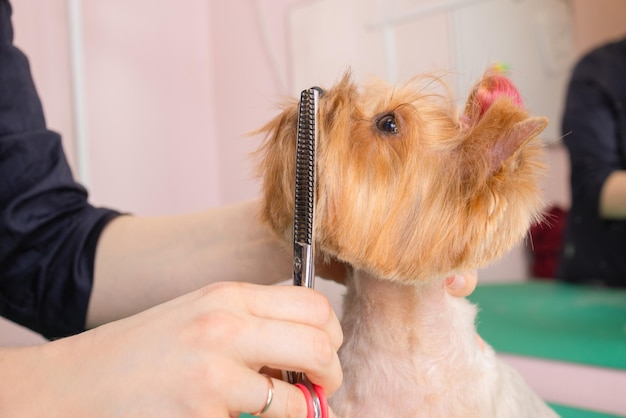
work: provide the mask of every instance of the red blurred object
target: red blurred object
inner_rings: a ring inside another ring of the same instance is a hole
[[[568,214],[567,211],[557,206],[551,206],[547,212],[543,221],[535,224],[530,229],[530,253],[532,257],[531,273],[534,278],[554,278],[557,270],[559,258],[563,240],[563,234]]]

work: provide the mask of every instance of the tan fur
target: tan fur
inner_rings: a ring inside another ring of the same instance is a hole
[[[320,98],[320,140],[317,151],[317,179],[316,236],[317,251],[350,264],[355,272],[349,281],[343,322],[345,342],[341,353],[346,382],[333,400],[334,410],[345,418],[362,417],[544,416],[536,411],[546,408],[515,374],[504,379],[527,393],[538,409],[523,415],[511,413],[517,406],[515,389],[498,380],[509,375],[508,369],[497,362],[491,348],[482,351],[476,343],[474,322],[475,308],[464,300],[446,296],[441,280],[453,273],[477,269],[498,258],[523,238],[531,222],[539,219],[542,206],[539,179],[544,170],[541,142],[535,138],[547,124],[546,118],[532,117],[506,97],[499,98],[480,118],[472,116],[473,92],[465,108],[470,117],[461,124],[452,97],[426,91],[435,78],[417,78],[399,88],[376,82],[359,89],[347,75]],[[262,129],[268,136],[260,151],[264,201],[261,217],[289,244],[292,240],[294,173],[297,120],[297,102],[290,102],[282,113]],[[399,131],[395,134],[380,131],[376,122],[386,114],[394,115]],[[513,409],[500,409],[497,393],[506,397],[504,405],[514,405]]]

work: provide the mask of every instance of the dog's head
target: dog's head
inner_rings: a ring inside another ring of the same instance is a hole
[[[458,115],[453,100],[447,96],[427,92],[417,79],[398,89],[377,82],[359,89],[347,75],[336,85],[322,94],[319,105],[320,134],[317,149],[317,190],[315,236],[318,251],[385,278],[404,282],[444,276],[456,271],[473,270],[502,255],[524,236],[531,222],[538,219],[542,205],[539,182],[543,170],[541,142],[535,138],[547,125],[546,118],[530,116],[522,106],[518,93],[508,79],[489,70],[471,92],[462,115]],[[263,178],[263,221],[288,242],[292,241],[295,157],[297,130],[297,102],[291,102],[279,116],[265,126],[266,140],[261,149],[260,171]]]

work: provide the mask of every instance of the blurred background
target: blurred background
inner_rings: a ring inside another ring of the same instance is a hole
[[[494,61],[507,64],[532,113],[549,116],[552,124],[543,135],[548,147],[550,171],[544,187],[549,205],[569,208],[568,165],[566,152],[559,139],[559,125],[566,84],[574,61],[591,48],[626,34],[626,0],[184,0],[12,0],[14,10],[15,42],[28,56],[50,128],[62,134],[65,149],[77,179],[89,188],[92,203],[138,214],[160,215],[199,210],[257,197],[259,186],[250,154],[258,146],[260,138],[246,135],[274,116],[282,96],[294,96],[311,85],[329,86],[350,67],[357,80],[373,76],[392,82],[402,82],[418,72],[441,72],[462,103],[470,86]],[[478,274],[482,283],[526,281],[531,275],[528,249],[522,246]],[[0,345],[18,345],[42,341],[38,336],[0,321]],[[324,284],[320,285],[339,308],[341,288]]]

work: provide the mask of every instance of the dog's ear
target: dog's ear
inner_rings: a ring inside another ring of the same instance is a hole
[[[497,171],[503,163],[513,156],[523,145],[543,131],[548,124],[548,120],[544,117],[530,117],[514,124],[509,131],[499,138],[489,147],[488,151],[490,155],[489,168],[490,173]]]
[[[538,135],[547,126],[548,120],[543,117],[530,117],[524,108],[520,94],[512,82],[501,74],[489,69],[483,78],[473,89],[470,94],[461,119],[465,148],[480,152],[482,158],[478,159],[485,162],[486,175],[491,175],[497,170],[530,140]],[[471,160],[479,156],[473,155]]]
[[[467,160],[469,170],[475,172],[482,167],[484,176],[490,176],[496,172],[531,140],[544,130],[548,123],[546,117],[530,117],[527,112],[521,109],[507,98],[503,97],[495,101],[495,102],[476,124],[462,129],[463,147]],[[479,164],[482,160],[483,164]]]

